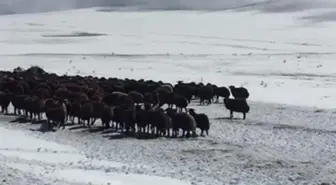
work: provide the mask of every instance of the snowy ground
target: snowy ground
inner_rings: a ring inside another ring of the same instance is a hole
[[[251,94],[251,112],[245,121],[237,120],[229,121],[224,118],[229,115],[220,104],[202,107],[193,105],[197,110],[208,114],[212,121],[211,136],[187,141],[178,139],[172,140],[163,139],[151,140],[121,139],[102,137],[110,134],[90,133],[77,129],[42,134],[28,129],[40,127],[36,125],[7,123],[9,117],[2,117],[0,132],[0,162],[0,177],[8,184],[76,184],[84,183],[110,184],[156,184],[165,182],[172,184],[315,184],[323,182],[336,183],[335,142],[334,135],[336,131],[334,107],[332,102],[336,101],[336,78],[334,70],[336,44],[333,40],[335,25],[328,22],[317,22],[306,18],[328,13],[329,9],[312,10],[301,12],[281,14],[252,11],[198,12],[105,12],[87,9],[83,10],[37,14],[0,16],[0,57],[2,69],[12,69],[18,66],[28,67],[37,64],[43,66],[46,70],[60,73],[154,79],[172,82],[178,80],[211,82],[221,85],[241,84],[247,87]],[[159,176],[167,178],[162,180]]]

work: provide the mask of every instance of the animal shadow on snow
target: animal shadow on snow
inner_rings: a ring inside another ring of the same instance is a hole
[[[212,118],[215,120],[231,120],[229,121],[234,120],[243,120],[243,118],[237,117],[233,118],[227,117],[218,117],[216,118]]]
[[[77,125],[73,126],[73,124],[70,124],[74,127],[70,127],[69,130],[75,130],[87,128],[88,127],[86,127],[82,125]]]
[[[89,127],[84,127],[82,128],[86,128],[80,132],[82,132],[95,133],[100,132],[105,130],[105,128],[101,126],[99,126],[95,127],[87,128]]]
[[[125,132],[111,132],[110,134],[104,135],[103,136],[104,138],[108,138],[109,140],[124,139],[130,138],[142,140],[157,139],[160,137],[152,134],[144,133],[139,134],[132,132],[127,133]]]
[[[116,139],[123,139],[130,138],[142,140],[157,139],[162,138],[177,139],[184,140],[188,138],[184,137],[182,137],[164,136],[160,136],[150,133],[137,133],[131,132],[127,133],[123,132],[120,132],[113,128],[109,128],[111,129],[101,131],[100,134],[103,135],[104,138],[107,138],[111,140]],[[196,137],[191,137],[191,135],[188,139],[188,140],[195,138],[198,138]],[[99,131],[94,131],[97,132]],[[99,130],[98,128],[97,130]]]
[[[28,119],[24,116],[19,116],[14,119],[8,122],[11,123],[27,123],[31,121],[32,120]]]

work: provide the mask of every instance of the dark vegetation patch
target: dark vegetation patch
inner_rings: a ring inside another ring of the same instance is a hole
[[[81,32],[71,32],[73,33],[65,34],[60,34],[48,35],[50,34],[46,35],[42,35],[42,37],[90,37],[103,36],[107,36],[107,34],[101,33],[97,33]]]

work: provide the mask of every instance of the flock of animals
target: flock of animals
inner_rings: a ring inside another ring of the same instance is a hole
[[[90,128],[97,120],[101,120],[103,127],[107,129],[111,128],[125,133],[150,134],[157,136],[181,137],[197,136],[196,129],[201,129],[200,135],[209,134],[210,124],[208,116],[203,113],[198,113],[193,109],[187,107],[192,99],[198,99],[201,105],[210,104],[214,101],[218,102],[220,97],[223,98],[225,107],[230,111],[230,118],[233,118],[233,112],[237,112],[242,113],[245,119],[250,108],[246,100],[249,96],[248,90],[243,87],[238,87],[230,86],[229,88],[208,84],[185,83],[181,81],[174,85],[160,81],[156,82],[152,80],[142,80],[110,78],[86,76],[70,76],[66,75],[60,76],[53,73],[48,73],[36,66],[24,70],[21,68],[17,68],[12,71],[0,71],[0,104],[2,113],[9,114],[8,108],[11,103],[14,108],[14,115],[20,115],[31,121],[41,121],[44,113],[47,119],[46,129],[50,130],[55,127],[64,129],[66,121],[75,124],[81,124]],[[168,108],[162,109],[163,105],[168,105]],[[229,98],[231,94],[234,98]]]

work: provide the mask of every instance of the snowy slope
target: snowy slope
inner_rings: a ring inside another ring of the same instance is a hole
[[[147,141],[131,139],[116,139],[107,134],[108,139],[97,133],[88,133],[84,130],[70,130],[43,134],[27,130],[39,127],[38,125],[6,123],[12,118],[1,118],[0,137],[0,166],[5,171],[0,173],[1,178],[6,177],[7,184],[30,184],[34,181],[38,184],[78,184],[82,183],[111,184],[153,183],[210,185],[217,184],[315,184],[323,182],[336,182],[335,173],[335,139],[334,134],[336,130],[334,109],[323,110],[319,108],[333,108],[336,97],[335,54],[336,44],[333,38],[336,27],[330,22],[320,22],[310,18],[323,15],[334,10],[323,6],[319,9],[288,13],[264,13],[259,11],[261,7],[256,6],[248,10],[216,12],[192,11],[142,12],[98,11],[94,9],[21,15],[12,15],[0,16],[0,57],[2,69],[12,69],[18,66],[42,65],[46,70],[59,73],[153,79],[173,82],[177,80],[210,82],[222,85],[245,85],[251,93],[251,111],[246,121],[235,120],[229,121],[225,119],[228,114],[220,104],[202,107],[191,104],[198,111],[208,114],[212,123],[210,136],[189,141],[161,139]]]
[[[221,85],[242,84],[251,90],[251,100],[323,107],[334,107],[328,102],[336,100],[336,96],[334,67],[335,43],[333,39],[335,25],[331,23],[313,23],[309,20],[300,20],[301,17],[317,14],[311,11],[283,14],[266,14],[255,12],[162,12],[97,12],[91,8],[82,10],[25,15],[13,15],[0,17],[1,30],[0,47],[1,60],[7,61],[2,67],[8,69],[21,65],[39,64],[47,69],[62,73],[76,73],[138,78],[153,78],[174,82],[179,79],[189,81],[193,80],[216,83]],[[84,32],[95,34],[106,34],[101,36],[81,36]]]

